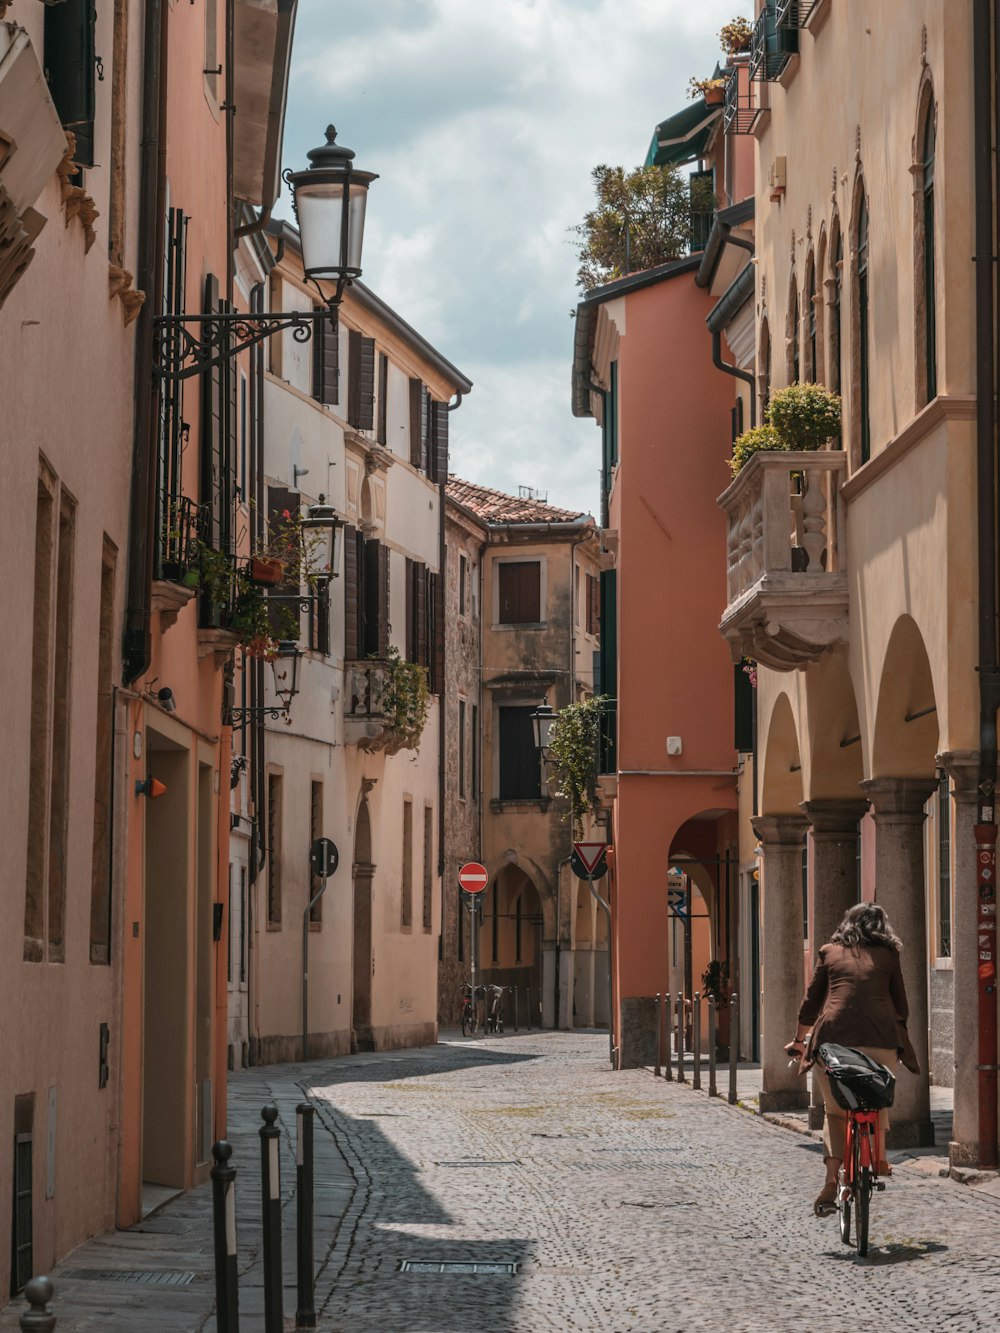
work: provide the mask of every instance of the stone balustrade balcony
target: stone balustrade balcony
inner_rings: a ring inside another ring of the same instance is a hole
[[[363,750],[374,751],[384,748],[389,739],[390,722],[384,709],[389,681],[389,665],[380,659],[345,662],[344,737],[346,744],[358,744]]]
[[[847,635],[848,604],[845,507],[839,489],[846,476],[846,453],[842,450],[825,451],[760,452],[753,456],[718,501],[728,518],[727,565],[727,606],[719,629],[729,643],[734,661],[747,657],[775,670],[788,671],[805,666]]]

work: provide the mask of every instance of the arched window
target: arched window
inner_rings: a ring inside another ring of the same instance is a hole
[[[817,367],[817,330],[816,307],[816,276],[814,260],[810,258],[807,271],[807,282],[806,293],[807,307],[806,314],[807,336],[807,354],[806,377],[811,382],[816,382],[818,378]]]
[[[869,461],[871,454],[870,399],[869,291],[869,219],[866,195],[862,190],[859,202],[857,221],[857,288],[858,350],[859,424],[860,457],[862,464]]]
[[[764,421],[770,398],[771,374],[771,342],[768,322],[766,314],[762,319],[761,326],[758,365],[757,373],[759,389],[760,407],[759,420]]]
[[[936,356],[936,307],[934,207],[935,125],[934,102],[929,101],[925,117],[922,150],[923,202],[922,216],[924,327],[924,355],[926,379],[926,401],[933,399],[937,393]]]
[[[839,221],[835,220],[831,244],[831,268],[829,282],[829,316],[830,382],[834,392],[842,393],[842,304],[843,282],[843,239]]]
[[[793,272],[791,283],[789,308],[790,312],[788,376],[789,383],[796,383],[800,381],[800,311],[798,290]]]

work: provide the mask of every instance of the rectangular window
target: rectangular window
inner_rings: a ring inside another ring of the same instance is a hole
[[[217,10],[218,0],[205,0],[205,31],[204,74],[206,90],[213,101],[218,102],[218,83],[221,72],[221,65],[218,48],[218,25]]]
[[[460,699],[458,705],[458,797],[464,800],[466,796],[466,767],[465,763],[466,747],[466,701]]]
[[[358,600],[360,613],[359,636],[360,657],[384,658],[388,652],[389,640],[390,553],[388,547],[373,538],[363,540],[359,570],[359,595]]]
[[[64,128],[75,136],[74,162],[82,166],[94,166],[94,139],[96,60],[95,40],[96,6],[93,0],[65,0],[62,4],[46,7],[44,22],[44,55],[45,75],[55,107]]]
[[[114,609],[117,548],[104,536],[100,588],[96,718],[96,741],[90,931],[90,962],[107,966],[110,962],[112,814],[112,754],[114,730],[113,677],[115,653]]]
[[[69,860],[67,840],[70,794],[70,716],[72,668],[72,633],[76,506],[63,489],[59,514],[59,539],[56,574],[52,741],[50,779],[48,897],[48,961],[62,963],[65,959],[66,898]]]
[[[282,919],[282,774],[270,773],[267,780],[267,842],[268,872],[267,919],[269,927],[280,927]]]
[[[466,555],[460,555],[459,560],[459,614],[463,616],[466,614],[467,580],[468,574],[468,561]]]
[[[348,395],[347,418],[350,425],[361,431],[372,431],[374,427],[375,377],[375,342],[373,338],[363,336],[359,331],[350,329],[348,339]]]
[[[479,735],[478,706],[473,703],[471,713],[471,761],[470,768],[471,790],[471,800],[478,801],[479,779]]]
[[[431,405],[429,392],[419,379],[411,378],[409,382],[410,390],[410,427],[409,458],[411,465],[424,472],[428,470]]]
[[[312,780],[310,786],[310,845],[323,836],[323,782],[318,780]],[[322,897],[315,902],[310,912],[310,925],[318,928],[322,922]],[[323,886],[323,880],[319,875],[310,874],[310,902]]]
[[[426,565],[406,558],[406,656],[409,661],[427,667],[430,662],[428,623],[428,579]]]
[[[502,561],[497,564],[498,589],[499,593],[498,624],[538,624],[541,620],[541,565],[539,561]]]
[[[951,808],[950,781],[946,774],[940,780],[938,793],[937,850],[938,914],[938,957],[951,957],[952,912],[951,907]]]
[[[388,356],[380,351],[378,360],[379,364],[378,377],[378,418],[376,434],[376,440],[384,446],[387,442]]]
[[[404,798],[403,808],[402,853],[401,906],[400,920],[402,930],[407,931],[412,929],[413,870],[413,812],[412,801],[408,798]]]
[[[43,464],[38,480],[35,533],[31,681],[31,708],[26,885],[24,928],[24,961],[43,962],[45,942],[45,885],[47,856],[48,792],[51,737],[53,578],[56,542],[54,528],[56,479]]]
[[[433,820],[433,806],[427,805],[424,809],[423,868],[423,902],[422,925],[425,933],[430,933],[432,926],[433,902],[433,851],[434,843]]]
[[[535,746],[531,718],[532,706],[499,707],[499,799],[504,800],[538,800],[541,796],[539,759]]]
[[[600,585],[598,576],[587,574],[585,579],[586,593],[586,632],[593,636],[598,636],[600,632]]]
[[[313,348],[313,396],[319,403],[331,405],[336,404],[339,398],[339,324],[336,314],[328,315],[315,322],[312,338]]]
[[[234,976],[234,956],[235,944],[234,921],[234,865],[230,861],[229,866],[227,908],[228,936],[227,943],[227,979],[231,990]]]

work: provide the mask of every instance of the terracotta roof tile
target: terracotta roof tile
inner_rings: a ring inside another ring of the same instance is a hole
[[[447,496],[486,523],[582,522],[589,518],[587,514],[561,509],[539,500],[510,496],[498,490],[472,483],[452,476],[448,480],[446,488]]]

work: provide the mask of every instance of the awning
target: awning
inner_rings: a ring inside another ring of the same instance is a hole
[[[722,118],[723,108],[717,105],[709,106],[701,96],[683,110],[668,118],[656,126],[647,156],[645,165],[670,166],[679,167],[697,160],[703,156],[716,123]]]

